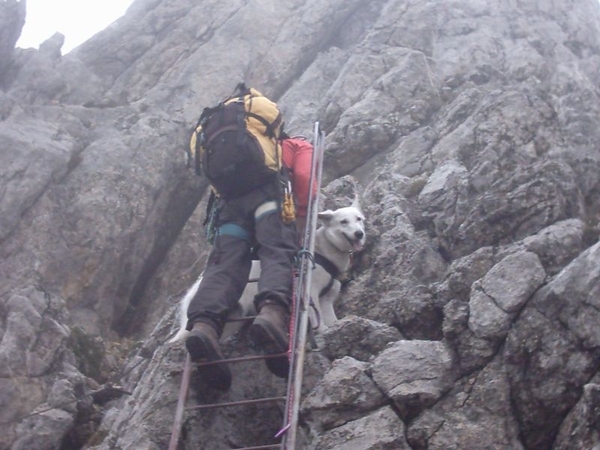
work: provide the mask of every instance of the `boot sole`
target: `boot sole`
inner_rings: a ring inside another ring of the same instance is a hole
[[[251,341],[251,345],[258,351],[266,355],[278,354],[287,352],[288,348],[287,342],[283,341],[276,331],[274,331],[269,323],[257,317],[249,330],[249,337]],[[270,372],[280,378],[287,378],[289,374],[289,360],[287,356],[283,356],[278,358],[270,358],[266,359],[266,364]]]
[[[193,335],[186,339],[185,344],[191,358],[192,362],[197,363],[219,361],[223,360],[223,358],[206,339],[201,336]],[[228,391],[231,385],[231,373],[228,367],[224,363],[207,366],[202,366],[198,368],[199,373],[205,378],[207,384],[215,389],[222,391]]]

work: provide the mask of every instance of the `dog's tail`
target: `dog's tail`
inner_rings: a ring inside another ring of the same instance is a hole
[[[179,324],[179,329],[177,333],[169,341],[169,343],[173,343],[178,341],[187,336],[188,332],[186,329],[187,323],[187,311],[190,303],[197,291],[203,276],[200,276],[193,285],[186,293],[180,304],[180,307],[178,312]]]

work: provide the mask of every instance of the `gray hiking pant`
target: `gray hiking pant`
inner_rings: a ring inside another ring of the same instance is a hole
[[[254,190],[243,196],[226,202],[222,202],[217,224],[218,230],[199,288],[188,308],[188,331],[199,321],[209,323],[221,333],[228,312],[235,307],[247,283],[252,261],[252,248],[257,245],[257,254],[261,264],[261,273],[258,283],[258,293],[255,298],[255,304],[264,299],[269,298],[289,307],[292,295],[293,269],[294,259],[298,251],[295,224],[284,224],[277,206],[280,194],[276,183]]]

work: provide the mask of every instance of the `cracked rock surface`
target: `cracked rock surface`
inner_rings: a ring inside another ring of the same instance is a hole
[[[208,183],[185,168],[184,149],[200,111],[228,95],[240,80],[275,99],[284,113],[287,132],[311,137],[315,120],[327,134],[321,207],[347,206],[357,192],[367,220],[367,241],[363,252],[353,255],[353,268],[335,308],[340,321],[316,338],[317,348],[309,346],[305,359],[297,449],[491,449],[558,450],[600,448],[600,243],[600,4],[595,0],[401,0],[284,0],[273,2],[162,0],[136,0],[122,18],[66,55],[60,51],[65,38],[57,33],[36,49],[14,48],[26,18],[25,1],[0,1],[0,449],[161,450],[168,447],[185,354],[183,343],[167,343],[178,327],[177,303],[204,268],[209,248],[203,229]],[[274,404],[185,413],[179,449],[226,449],[270,444],[284,422],[285,406]],[[262,361],[235,364],[230,392],[213,392],[194,371],[189,405],[285,395],[286,383],[270,374]],[[249,353],[244,329],[222,342],[224,353],[234,357]]]

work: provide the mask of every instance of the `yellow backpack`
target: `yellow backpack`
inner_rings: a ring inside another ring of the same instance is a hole
[[[236,87],[236,93],[214,107],[204,109],[192,133],[188,158],[193,161],[196,173],[205,175],[219,196],[226,199],[238,197],[273,180],[281,169],[282,162],[279,138],[282,131],[282,115],[276,104],[256,90],[241,83]]]

